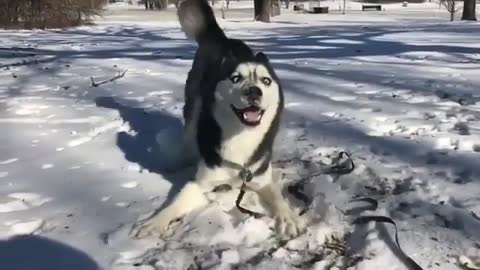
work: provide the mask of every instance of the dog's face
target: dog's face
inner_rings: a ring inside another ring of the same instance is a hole
[[[215,100],[216,106],[221,107],[223,112],[235,115],[236,120],[248,127],[254,127],[260,125],[267,111],[274,113],[278,108],[281,98],[280,87],[276,77],[273,72],[269,67],[267,63],[260,61],[247,61],[238,63],[231,73],[225,75],[223,79],[218,82],[215,91]],[[266,57],[262,53],[261,57]]]

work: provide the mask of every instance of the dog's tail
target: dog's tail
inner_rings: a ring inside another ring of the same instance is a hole
[[[183,0],[178,7],[177,13],[182,29],[188,38],[195,39],[198,44],[208,41],[217,41],[225,38],[225,34],[218,24],[216,20],[212,9],[207,2],[209,0]]]

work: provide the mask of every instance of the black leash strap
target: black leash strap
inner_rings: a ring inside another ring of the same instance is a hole
[[[255,218],[260,218],[264,216],[263,214],[256,212],[252,211],[241,206],[240,204],[246,191],[246,183],[244,180],[240,188],[240,192],[236,200],[236,206],[239,210],[241,212],[252,216]]]
[[[228,160],[222,159],[221,162],[223,166],[229,167],[233,169],[235,169],[239,171],[248,170],[246,167],[236,163]]]
[[[310,175],[308,177],[301,179],[292,185],[288,186],[287,190],[295,197],[300,200],[306,205],[305,209],[300,211],[299,215],[303,215],[308,210],[312,200],[308,198],[304,191],[304,186],[311,181],[314,177],[325,174],[340,175],[347,174],[351,172],[355,169],[355,165],[349,154],[342,151],[338,155],[333,161],[333,165],[324,167],[320,171]],[[239,171],[238,177],[242,180],[242,183],[239,194],[236,200],[236,207],[243,213],[251,215],[255,217],[261,217],[265,215],[243,208],[240,204],[246,191],[246,184],[253,179],[254,175],[246,166],[242,166],[236,163],[226,160],[222,160],[223,165],[230,167]],[[347,162],[347,164],[343,163]]]
[[[355,169],[355,165],[350,155],[346,152],[341,151],[337,157],[333,159],[333,165],[327,166],[321,169],[320,171],[310,175],[296,182],[295,184],[288,186],[287,190],[296,198],[300,200],[305,204],[305,208],[301,210],[299,214],[300,216],[304,214],[309,210],[312,200],[305,193],[304,189],[306,184],[307,184],[315,177],[321,175],[343,175],[351,173]]]
[[[242,201],[245,194],[246,193],[247,183],[253,180],[254,174],[253,172],[246,167],[248,166],[242,166],[236,163],[226,160],[222,160],[223,165],[239,171],[238,176],[242,181],[242,186],[241,184],[239,195],[238,195],[235,203],[238,210],[243,213],[246,214],[253,216],[255,218],[260,218],[264,216],[263,214],[252,211],[241,206],[241,201]]]
[[[308,183],[315,177],[322,175],[343,175],[351,173],[355,169],[355,165],[350,155],[346,152],[342,151],[338,155],[337,157],[333,159],[333,164],[329,166],[326,166],[319,171],[310,175],[309,176],[298,181],[295,185],[304,185]],[[347,162],[347,164],[343,163]]]
[[[304,191],[304,186],[308,183],[315,177],[324,174],[341,175],[350,173],[355,169],[355,165],[349,154],[345,152],[340,152],[333,162],[333,165],[324,167],[320,171],[310,175],[308,177],[301,179],[292,185],[288,186],[287,190],[295,197],[303,202],[307,206],[298,215],[303,215],[308,210],[312,200],[308,198]],[[243,213],[251,215],[255,217],[261,217],[265,215],[243,208],[240,204],[246,191],[246,184],[253,179],[254,175],[246,166],[242,166],[236,163],[226,160],[222,160],[223,165],[230,167],[239,171],[238,177],[242,180],[242,183],[239,194],[236,200],[236,207]],[[343,163],[347,162],[347,164]]]
[[[361,216],[357,218],[352,222],[352,223],[356,225],[363,225],[368,223],[372,221],[377,222],[385,223],[389,223],[393,225],[395,229],[395,241],[398,248],[401,253],[403,254],[404,258],[408,264],[408,267],[412,270],[423,270],[423,268],[421,267],[403,251],[400,245],[398,238],[398,231],[396,223],[390,218],[385,216]]]
[[[356,198],[349,201],[349,203],[360,202],[365,202],[369,205],[361,207],[346,210],[342,210],[343,214],[347,216],[353,215],[356,213],[362,212],[365,211],[373,211],[377,209],[378,207],[378,201],[372,198],[366,197],[362,197],[364,198]]]

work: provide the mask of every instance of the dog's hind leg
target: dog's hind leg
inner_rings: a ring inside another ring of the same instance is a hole
[[[194,182],[188,182],[182,189],[170,205],[153,215],[140,225],[138,229],[134,229],[135,238],[143,238],[149,236],[162,236],[168,228],[169,224],[179,218],[180,218],[194,210],[204,206],[208,203],[208,201],[204,194],[204,190],[201,186]]]

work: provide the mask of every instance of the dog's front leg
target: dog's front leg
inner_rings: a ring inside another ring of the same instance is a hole
[[[187,214],[208,204],[208,200],[204,194],[212,189],[215,183],[222,183],[222,181],[228,180],[231,176],[228,171],[219,167],[210,168],[202,161],[199,165],[195,181],[187,183],[180,192],[174,199],[172,203],[157,213],[153,215],[140,225],[138,229],[134,229],[134,235],[138,238],[143,238],[151,235],[160,236],[167,230],[170,223],[175,220],[182,217]]]
[[[282,194],[280,184],[273,181],[271,165],[268,170],[262,175],[258,177],[258,181],[260,182],[267,183],[261,189],[256,190],[262,202],[272,213],[275,221],[275,227],[278,233],[292,237],[296,236],[304,230],[304,224],[298,215],[292,210],[287,201]],[[257,179],[253,180],[257,182]]]
[[[165,233],[170,223],[196,209],[206,205],[208,201],[204,194],[204,189],[198,184],[194,182],[188,182],[182,189],[174,199],[172,203],[157,213],[153,215],[140,225],[138,229],[135,233],[135,237],[142,238],[149,236],[160,236]]]
[[[200,157],[196,140],[198,123],[198,116],[200,112],[201,104],[201,100],[198,98],[191,97],[189,102],[184,106],[188,107],[187,109],[188,113],[185,114],[185,126],[182,145],[182,155],[185,162],[187,164],[198,162],[198,160]]]

